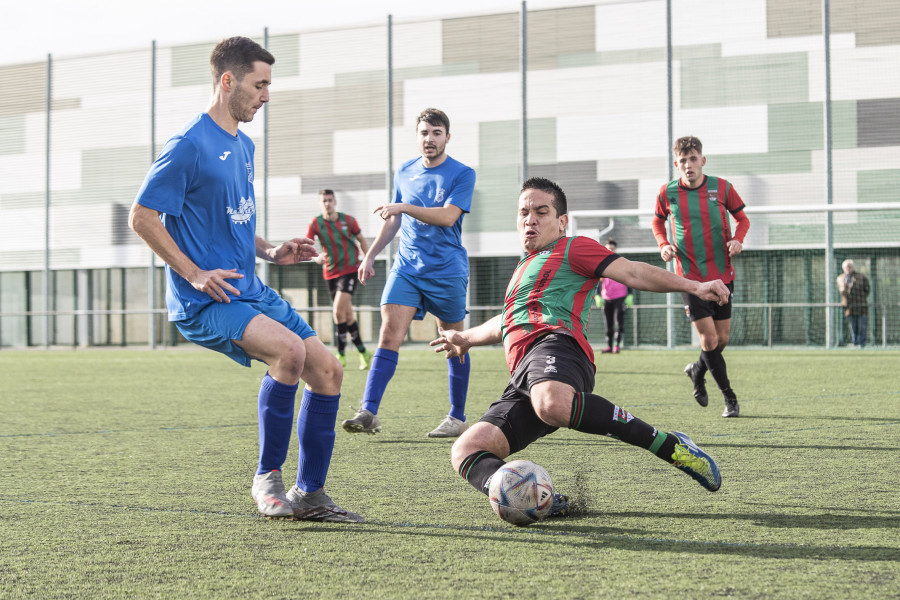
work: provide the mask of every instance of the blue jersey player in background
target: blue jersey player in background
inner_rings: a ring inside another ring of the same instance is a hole
[[[396,369],[400,346],[413,319],[422,320],[426,312],[432,313],[442,329],[456,329],[462,325],[466,314],[466,296],[469,272],[467,253],[461,242],[463,216],[470,211],[476,178],[474,170],[447,155],[445,150],[450,137],[448,116],[440,110],[428,107],[416,119],[417,144],[420,156],[403,164],[395,174],[393,202],[375,209],[384,221],[376,238],[359,267],[358,276],[363,284],[374,275],[374,258],[400,233],[398,253],[381,298],[382,325],[367,380],[361,406],[353,418],[344,421],[342,425],[347,432],[374,434],[382,429],[377,413],[387,386]],[[457,437],[468,428],[465,407],[471,361],[458,357],[448,358],[450,410],[447,416],[428,437]]]
[[[275,246],[255,234],[254,143],[238,127],[241,122],[249,122],[268,100],[273,56],[252,39],[235,37],[220,41],[211,54],[213,93],[209,107],[166,143],[144,181],[130,212],[129,225],[166,264],[166,300],[169,318],[189,341],[222,353],[246,367],[254,358],[269,365],[258,394],[260,455],[250,494],[266,517],[361,522],[363,518],[336,505],[323,489],[334,445],[334,431],[343,374],[340,363],[290,305],[259,279],[255,272],[256,257],[280,265],[294,264],[317,255],[309,238],[296,238]],[[296,483],[287,493],[280,473],[292,436],[295,399],[301,377],[305,384],[296,426],[299,443],[299,462]]]

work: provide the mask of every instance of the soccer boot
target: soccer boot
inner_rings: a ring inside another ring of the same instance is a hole
[[[674,466],[683,471],[700,483],[703,487],[712,492],[718,490],[721,484],[721,476],[717,465],[713,458],[701,449],[685,434],[681,432],[670,432],[680,441],[676,445],[672,457]]]
[[[367,350],[359,353],[359,370],[367,370],[370,366],[372,357],[372,353]]]
[[[607,347],[601,350],[601,352],[602,354],[611,353],[613,352],[613,348],[610,346]]]
[[[738,401],[734,392],[729,389],[723,392],[725,403],[725,410],[721,416],[727,418],[734,417],[739,417],[739,408]]]
[[[298,520],[305,520],[335,522],[364,522],[364,518],[360,515],[344,509],[335,504],[322,488],[310,493],[300,490],[298,486],[294,485],[287,494],[292,509],[293,519]]]
[[[550,511],[547,516],[548,518],[561,517],[565,517],[569,515],[570,509],[570,505],[568,497],[564,494],[554,493],[553,498],[553,502],[551,506]]]
[[[342,367],[346,368],[346,358],[345,354],[341,354],[337,352],[335,354],[339,361]]]
[[[699,368],[696,363],[689,363],[684,370],[685,374],[690,378],[693,384],[693,395],[698,404],[703,407],[708,406],[708,396],[705,385],[704,376],[698,372]]]
[[[469,428],[469,424],[465,421],[460,420],[448,415],[436,428],[427,434],[427,437],[434,438],[444,438],[457,437]]]
[[[260,513],[265,516],[273,519],[292,518],[294,514],[290,502],[285,493],[281,472],[277,470],[255,475],[251,489],[251,495],[255,502]]]
[[[382,430],[382,426],[377,416],[366,409],[359,409],[356,413],[353,418],[342,421],[342,428],[349,433],[361,433],[374,434]]]
[[[613,347],[613,353],[616,354],[620,353],[620,346],[617,345]]]

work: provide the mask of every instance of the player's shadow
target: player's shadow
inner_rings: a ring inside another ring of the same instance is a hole
[[[787,444],[770,444],[755,444],[754,448],[758,449],[762,448],[769,449],[794,450],[803,451],[803,450],[826,451],[863,451],[886,452],[895,452],[900,451],[899,447],[873,446],[828,445],[800,444],[793,445]],[[732,448],[746,450],[747,444],[708,443],[704,443],[703,448]]]
[[[750,414],[746,415],[742,413],[740,417],[740,421],[751,420],[802,420],[808,422],[826,421],[835,422],[855,421],[877,423],[895,424],[900,423],[900,419],[888,417],[876,417],[835,415],[831,416],[827,415],[774,415],[770,414],[758,415]]]
[[[375,536],[382,539],[386,534],[405,537],[452,538],[464,539],[469,544],[476,538],[481,546],[488,542],[501,543],[556,545],[563,552],[579,546],[597,550],[621,550],[638,552],[687,553],[702,555],[772,558],[791,560],[829,560],[890,562],[900,560],[900,549],[893,547],[869,546],[839,547],[820,545],[738,542],[669,539],[661,537],[659,533],[630,528],[580,526],[570,518],[557,521],[546,521],[524,528],[507,527],[501,524],[495,527],[478,527],[458,525],[371,522],[355,527],[341,526],[342,536]],[[665,519],[673,516],[667,513],[619,513],[623,515],[645,516],[657,519]],[[326,525],[303,523],[303,531],[335,531]],[[785,520],[791,519],[794,515],[784,515]],[[731,514],[720,518],[732,518]]]
[[[682,513],[639,511],[611,512],[598,511],[591,517],[604,516],[614,519],[623,518],[661,519],[724,520],[732,521],[741,520],[748,521],[757,526],[773,528],[794,529],[823,529],[840,530],[863,529],[900,529],[900,517],[893,516],[836,514],[830,513],[809,515],[781,514],[773,512],[712,514],[706,513]]]

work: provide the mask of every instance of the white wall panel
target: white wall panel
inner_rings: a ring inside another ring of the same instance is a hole
[[[377,70],[385,70],[387,63],[386,27],[368,28],[330,31],[302,34],[300,38],[300,81],[303,88],[329,87],[334,85],[336,74]],[[364,52],[360,45],[364,40],[365,46]]]
[[[764,105],[718,108],[712,108],[675,111],[673,117],[674,138],[686,135],[694,135],[702,140],[705,154],[733,154],[764,153],[768,151],[768,107]]]
[[[596,30],[596,50],[601,51],[618,51],[636,49],[666,47],[666,1],[655,0],[648,2],[639,2],[620,4],[599,5],[595,8]]]
[[[529,73],[528,82],[529,89],[528,102],[529,118],[545,118],[618,113],[640,113],[654,111],[666,111],[667,102],[666,67],[665,62],[636,64],[628,64],[539,71]]]

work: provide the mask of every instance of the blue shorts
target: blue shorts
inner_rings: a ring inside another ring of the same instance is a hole
[[[382,293],[381,304],[394,304],[415,307],[417,311],[414,320],[422,320],[428,311],[446,323],[455,323],[463,321],[467,313],[466,306],[467,277],[439,279],[415,278],[392,270]]]
[[[241,365],[249,367],[251,363],[251,357],[233,341],[242,339],[243,333],[248,324],[255,316],[262,314],[280,323],[304,340],[317,334],[294,309],[271,288],[266,287],[262,299],[254,301],[246,301],[234,299],[229,303],[213,302],[193,317],[188,319],[174,322],[176,326],[185,338],[194,343],[204,347],[224,354]]]

